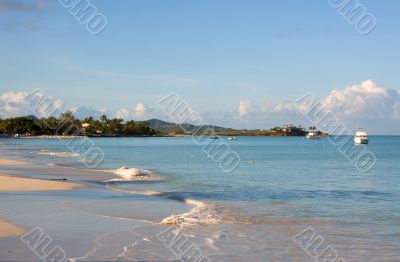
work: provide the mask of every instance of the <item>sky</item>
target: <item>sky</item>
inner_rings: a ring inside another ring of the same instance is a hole
[[[154,118],[172,120],[157,106],[157,101],[172,93],[178,94],[206,123],[238,128],[257,128],[266,129],[287,123],[308,125],[312,123],[294,107],[292,102],[308,93],[314,94],[323,103],[325,110],[334,113],[338,119],[350,128],[365,127],[373,134],[400,134],[400,81],[398,74],[400,55],[399,14],[400,2],[395,0],[380,1],[360,0],[356,2],[376,19],[376,27],[367,34],[360,34],[355,26],[329,1],[312,0],[308,1],[283,0],[277,1],[253,0],[186,1],[180,0],[121,0],[117,1],[95,0],[83,2],[92,5],[107,21],[105,29],[94,36],[87,30],[87,23],[82,23],[63,4],[74,0],[0,0],[0,117],[7,117],[25,114],[22,100],[32,90],[39,88],[47,95],[61,102],[66,110],[71,109],[79,117],[106,114],[110,117],[139,120]]]

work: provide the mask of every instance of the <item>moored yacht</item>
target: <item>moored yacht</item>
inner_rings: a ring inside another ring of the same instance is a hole
[[[365,129],[358,129],[355,134],[354,140],[355,144],[368,144],[369,140],[368,135]]]
[[[309,131],[306,136],[309,139],[319,139],[320,137],[317,130],[316,131],[316,127],[310,127]]]

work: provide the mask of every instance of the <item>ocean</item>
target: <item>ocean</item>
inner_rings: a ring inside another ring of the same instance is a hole
[[[11,168],[3,168],[2,173],[42,178],[63,178],[86,185],[84,189],[65,192],[0,193],[0,215],[28,228],[40,227],[50,235],[73,261],[306,261],[400,261],[400,136],[370,136],[370,142],[365,148],[376,157],[376,164],[367,172],[362,172],[325,137],[318,140],[308,140],[302,137],[240,137],[236,140],[229,140],[225,137],[207,143],[224,143],[240,157],[240,164],[232,172],[223,172],[219,164],[189,137],[119,138],[93,138],[94,145],[104,153],[104,159],[94,171],[85,167],[80,154],[69,150],[64,140],[54,139],[0,139],[0,155],[35,163],[34,167],[24,167],[17,171]],[[170,228],[175,236],[182,237],[182,245],[172,244],[163,238]],[[28,250],[16,255],[15,260],[30,258],[41,260]],[[3,249],[13,246],[10,242],[3,242]],[[110,178],[102,179],[103,174],[109,174]],[[134,177],[139,171],[144,176]]]

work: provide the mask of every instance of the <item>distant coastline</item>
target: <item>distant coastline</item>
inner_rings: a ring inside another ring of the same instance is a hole
[[[304,135],[291,135],[269,134],[246,133],[244,134],[227,134],[211,133],[206,134],[162,134],[147,136],[126,136],[122,135],[114,136],[90,136],[84,135],[80,136],[66,135],[24,135],[18,136],[18,139],[76,139],[99,138],[127,138],[131,137],[133,138],[144,137],[142,138],[151,137],[180,137],[203,136],[210,136],[214,135],[218,136],[235,137],[297,137],[301,137]],[[1,138],[5,139],[10,138],[14,139],[16,137],[9,135],[0,135],[0,140]],[[320,134],[321,137],[330,136],[329,134],[325,133]]]
[[[93,137],[168,137],[195,136],[276,136],[280,137],[291,136],[305,136],[308,132],[303,126],[290,124],[268,129],[255,129],[251,130],[245,129],[236,129],[210,125],[204,125],[198,126],[187,123],[180,124],[168,122],[156,119],[152,119],[145,121],[135,121],[131,120],[126,122],[119,118],[110,119],[104,115],[98,119],[91,117],[86,118],[82,120],[75,118],[72,112],[65,112],[57,118],[53,117],[43,118],[38,119],[34,116],[27,116],[4,119],[0,119],[0,137],[31,138],[45,138],[49,139],[53,138],[64,139],[75,139]],[[319,136],[328,136],[329,134],[318,131]]]

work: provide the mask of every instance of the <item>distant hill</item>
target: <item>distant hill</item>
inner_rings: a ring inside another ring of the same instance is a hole
[[[151,119],[146,121],[124,122],[116,119],[96,120],[90,120],[90,128],[83,129],[82,123],[88,120],[83,120],[75,119],[77,125],[81,126],[86,135],[91,136],[136,136],[173,135],[177,136],[184,135],[208,135],[231,136],[305,136],[307,132],[302,126],[295,126],[291,124],[273,128],[268,130],[264,129],[236,129],[210,125],[203,125],[199,126],[187,123],[181,124],[173,123],[157,119]],[[9,135],[17,134],[40,135],[55,135],[55,129],[50,129],[42,123],[39,123],[39,119],[33,115],[6,119],[0,121],[0,132]],[[56,119],[52,119],[52,123],[54,127],[63,126],[63,120]],[[328,135],[321,132],[320,135]],[[57,133],[61,130],[57,128]],[[26,119],[33,120],[28,122]],[[64,133],[69,130],[63,130]]]
[[[208,125],[198,126],[191,124],[180,124],[172,123],[164,121],[157,119],[151,119],[147,121],[152,129],[165,133],[189,133],[197,130],[198,131],[200,132],[208,130],[213,130],[218,133],[223,132],[233,132],[240,131],[231,128],[227,128],[218,126]]]
[[[25,116],[26,119],[29,119],[35,122],[37,122],[39,120],[36,116],[32,115]]]

